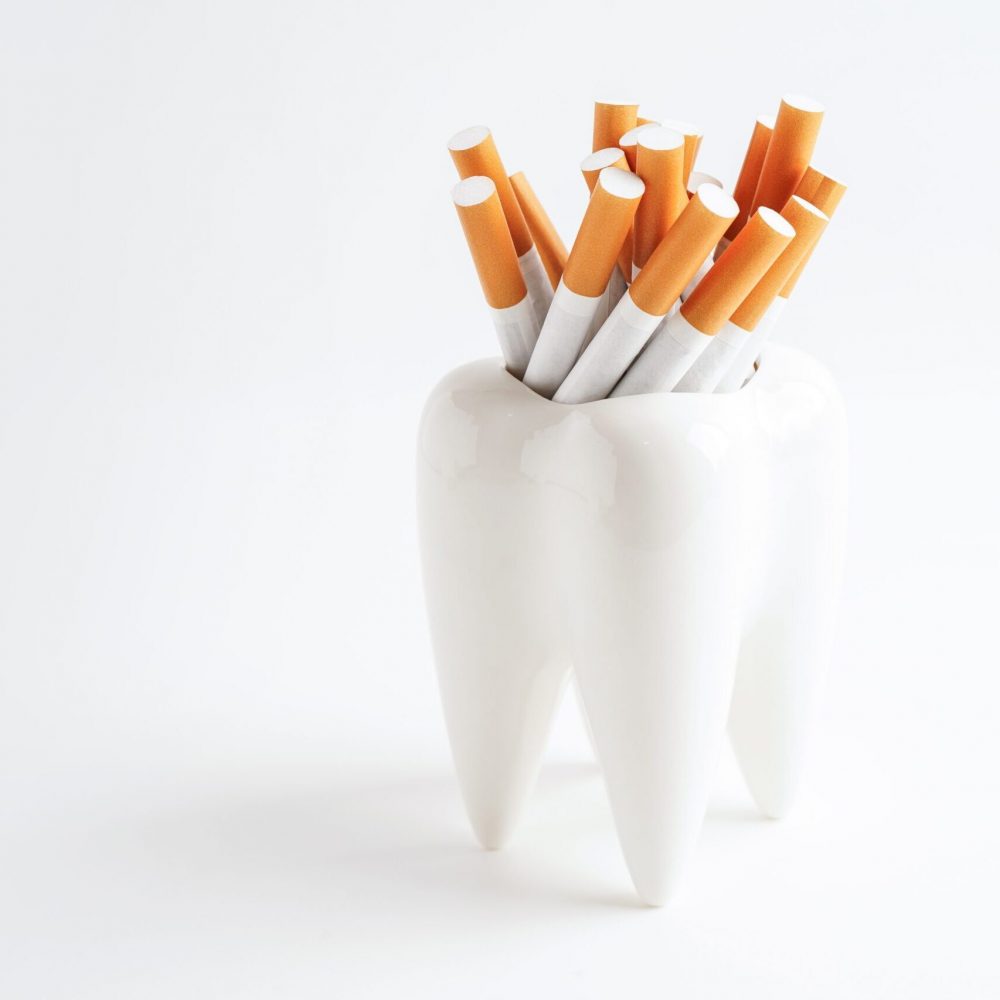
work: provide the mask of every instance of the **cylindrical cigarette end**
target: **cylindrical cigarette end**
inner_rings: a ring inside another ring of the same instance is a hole
[[[795,269],[816,243],[828,221],[828,217],[814,206],[798,196],[792,196],[782,212],[782,217],[795,229],[795,235],[761,279],[757,283],[732,315],[732,323],[746,331],[754,330]]]
[[[821,174],[820,182],[811,199],[807,199],[828,217],[832,217],[846,191],[846,185],[826,175]],[[797,284],[814,251],[816,243],[814,242],[787,279],[779,294],[780,298],[787,299]]]
[[[510,180],[553,290],[558,285],[567,259],[567,250],[553,224],[530,184],[522,172],[510,176]]]
[[[455,134],[449,141],[448,148],[459,175],[463,179],[475,176],[486,176],[494,182],[518,257],[530,250],[533,244],[529,229],[497,150],[490,130],[484,126],[473,126]]]
[[[595,151],[583,159],[580,166],[581,171],[590,192],[594,190],[599,175],[604,168],[613,167],[628,170],[627,160],[621,149],[616,145]]]
[[[738,210],[735,200],[719,188],[706,184],[699,188],[653,253],[631,287],[630,293],[637,306],[649,314],[663,316],[668,312],[718,241]]]
[[[663,127],[655,126],[641,130],[637,138],[636,172],[647,186],[636,216],[633,255],[634,264],[641,269],[688,203],[688,198],[684,183],[684,163],[685,149],[683,135]]]
[[[644,185],[641,179],[632,173],[608,166],[599,176],[564,271],[563,282],[574,293],[584,296],[598,296],[604,292],[644,190]]]
[[[740,207],[739,214],[725,235],[727,239],[732,240],[744,226],[749,216],[764,160],[774,127],[774,117],[769,115],[757,118],[733,193],[735,199]]]
[[[617,144],[620,137],[637,125],[638,104],[595,101],[594,113],[592,151],[597,151]]]
[[[684,145],[684,171],[683,178],[685,185],[687,184],[704,134],[700,129],[688,122],[667,119],[663,121],[661,125],[678,133],[683,137]]]
[[[686,186],[688,196],[692,197],[699,187],[703,184],[708,184],[720,188],[724,186],[720,179],[712,175],[699,171],[692,171],[688,178]]]
[[[625,155],[629,169],[635,172],[636,166],[637,144],[639,134],[643,131],[656,126],[652,122],[634,127],[621,135],[616,143]]]
[[[796,234],[794,228],[776,212],[765,207],[756,212],[681,307],[681,312],[694,327],[706,334],[714,334],[718,332]]]
[[[463,180],[453,188],[452,195],[479,277],[488,304],[495,309],[503,309],[515,305],[525,297],[526,289],[515,250],[494,183],[489,177],[475,176]]]
[[[806,171],[813,153],[824,113],[822,105],[812,99],[796,95],[786,95],[781,101],[774,128],[765,156],[753,201],[753,210],[761,206],[780,211],[794,192]]]

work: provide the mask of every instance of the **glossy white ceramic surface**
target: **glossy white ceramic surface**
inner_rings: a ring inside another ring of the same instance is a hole
[[[425,590],[442,700],[462,793],[476,835],[484,846],[498,849],[509,839],[538,769],[552,716],[571,669],[576,673],[627,864],[640,896],[658,905],[672,897],[700,829],[726,724],[746,779],[762,813],[781,817],[791,804],[828,654],[840,574],[846,503],[846,429],[840,396],[823,368],[801,352],[769,346],[755,377],[738,393],[642,395],[567,406],[539,397],[504,371],[498,359],[473,362],[445,376],[426,404],[418,436],[418,503]]]

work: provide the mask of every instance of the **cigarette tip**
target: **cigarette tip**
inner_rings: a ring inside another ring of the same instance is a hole
[[[452,189],[451,194],[454,204],[459,207],[470,207],[486,201],[497,190],[493,180],[484,176],[472,176],[457,183]]]
[[[490,134],[490,129],[485,126],[478,125],[466,128],[454,134],[448,141],[448,150],[454,152],[459,152],[472,149],[481,144]]]

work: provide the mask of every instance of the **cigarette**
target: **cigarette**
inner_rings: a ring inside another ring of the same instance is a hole
[[[813,198],[817,191],[823,179],[824,175],[813,166],[809,165],[796,188],[794,194],[799,197],[807,201],[812,202]]]
[[[723,187],[722,180],[712,175],[698,171],[692,171],[687,182],[688,197],[692,197],[694,193],[701,184],[709,184],[719,188]],[[715,247],[707,256],[691,280],[682,292],[680,297],[682,301],[686,299],[712,266],[715,255]]]
[[[524,376],[524,383],[543,396],[551,397],[574,365],[590,332],[616,264],[618,255],[644,191],[644,183],[635,174],[609,166],[601,172],[541,332]]]
[[[657,127],[655,123],[650,123],[639,125],[622,134],[620,138],[617,140],[617,144],[624,154],[626,158],[629,169],[634,172],[636,168],[637,144],[638,136],[641,131],[648,129],[652,127]]]
[[[759,344],[766,328],[761,322],[789,276],[816,242],[828,222],[826,215],[798,196],[793,196],[780,215],[794,228],[794,236],[777,258],[743,300],[720,332],[716,335],[676,386],[677,391],[713,392],[718,390],[723,379],[732,368],[737,368],[739,375],[745,375],[747,367],[739,361],[740,352],[754,339]]]
[[[660,121],[648,118],[641,116],[637,116],[635,125],[641,125],[652,124],[659,125]]]
[[[775,123],[774,116],[767,115],[757,117],[733,193],[735,199],[741,208],[739,214],[726,234],[725,238],[731,241],[747,222],[758,183],[765,156]]]
[[[676,120],[664,120],[661,125],[682,135],[684,142],[684,168],[683,181],[686,186],[702,141],[703,135],[702,131],[690,123]]]
[[[452,189],[452,197],[496,328],[507,370],[517,378],[522,378],[537,339],[539,325],[528,295],[516,252],[494,181],[488,177],[474,176],[462,181]]]
[[[635,217],[633,256],[633,280],[689,202],[683,179],[684,163],[684,141],[681,134],[659,126],[642,129],[637,138],[636,172],[645,184],[645,191]]]
[[[672,391],[749,293],[763,276],[795,235],[795,229],[776,212],[764,207],[755,214],[687,300],[648,344],[625,374],[612,396]]]
[[[680,293],[738,211],[735,201],[721,190],[711,185],[703,185],[689,202],[636,279],[571,370],[552,398],[557,402],[578,403],[606,398],[679,297]]]
[[[819,176],[818,183],[811,197],[806,199],[827,216],[832,217],[847,189],[845,184],[825,174],[817,172]],[[779,298],[788,299],[810,259],[815,248],[815,242],[790,275],[779,293]]]
[[[688,196],[691,197],[700,186],[707,183],[716,187],[722,188],[723,184],[720,179],[710,174],[699,171],[692,171],[689,176],[686,186]]]
[[[826,225],[824,224],[791,272],[780,291],[767,308],[766,312],[752,332],[749,339],[716,387],[716,392],[737,391],[752,374],[755,361],[783,312],[791,292],[811,257]],[[847,189],[844,184],[820,173],[819,185],[814,190],[811,206],[824,214],[828,221]]]
[[[629,169],[625,155],[617,144],[594,152],[584,158],[580,165],[581,172],[591,194],[596,184],[601,171],[609,167],[616,167],[627,170]]]
[[[617,145],[619,138],[637,125],[638,104],[614,102],[595,102],[593,125],[593,137],[592,148],[594,152]]]
[[[827,175],[821,175],[820,183],[813,197],[807,200],[829,216],[835,211],[846,192],[847,188],[845,184]]]
[[[536,194],[521,171],[510,176],[510,181],[521,208],[550,283],[553,289],[558,285],[567,259],[567,252],[564,244]]]
[[[790,276],[816,243],[829,221],[828,215],[799,196],[792,196],[780,215],[794,228],[795,234],[791,241],[761,279],[752,289],[732,315],[732,322],[747,331],[753,331],[774,299],[780,294]]]
[[[794,95],[786,95],[781,102],[771,137],[768,144],[752,203],[752,212],[761,206],[780,211],[794,192],[806,171],[812,157],[824,112],[823,106],[810,98]]]
[[[613,311],[629,287],[622,274],[620,266],[613,269],[609,282],[583,345],[584,350],[593,339],[596,333]],[[630,241],[631,233],[626,236],[626,245]]]
[[[449,140],[448,147],[460,177],[487,176],[494,182],[530,299],[540,326],[544,320],[552,295],[552,289],[520,206],[497,150],[490,130],[484,126],[473,126],[457,133]]]
[[[599,175],[604,168],[613,167],[625,170],[630,170],[624,152],[616,145],[592,153],[581,162],[581,171],[589,190],[592,194]],[[630,280],[632,275],[633,235],[631,229],[623,242],[618,261],[623,280]],[[620,286],[615,282],[615,289]]]
[[[736,355],[713,390],[717,393],[732,392],[739,390],[754,372],[754,364],[765,342],[775,325],[787,300],[778,295],[771,304],[762,319],[747,338],[738,338],[741,342]]]

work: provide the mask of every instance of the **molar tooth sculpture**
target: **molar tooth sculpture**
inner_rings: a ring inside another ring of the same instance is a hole
[[[509,839],[538,769],[552,716],[571,668],[577,677],[626,861],[640,897],[657,906],[671,899],[699,833],[726,727],[760,812],[779,818],[792,802],[828,653],[839,584],[846,502],[846,431],[840,396],[822,367],[801,352],[769,346],[756,374],[740,392],[641,395],[568,406],[539,397],[492,360],[475,362],[449,373],[430,395],[421,421],[418,451],[419,522],[427,603],[443,706],[462,793],[475,834],[486,848],[501,848]]]

